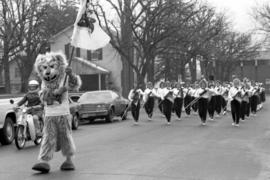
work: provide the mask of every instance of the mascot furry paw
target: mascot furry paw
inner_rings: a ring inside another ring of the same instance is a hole
[[[42,81],[41,90],[41,100],[43,101],[44,105],[45,116],[44,120],[43,139],[40,150],[39,157],[40,162],[34,165],[32,169],[44,173],[48,173],[50,169],[49,162],[52,159],[54,151],[62,151],[62,154],[66,157],[66,161],[61,165],[61,170],[74,170],[75,168],[72,162],[72,158],[74,154],[75,150],[75,146],[73,140],[71,132],[71,117],[69,107],[68,94],[68,90],[75,91],[79,89],[81,85],[81,81],[79,77],[73,73],[71,68],[67,66],[67,61],[64,55],[60,53],[47,53],[39,55],[36,59],[35,65],[35,69]],[[64,82],[65,76],[67,73],[67,82],[65,85]]]

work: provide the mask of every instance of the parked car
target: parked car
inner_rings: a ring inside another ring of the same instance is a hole
[[[72,128],[73,130],[77,130],[79,126],[79,113],[80,107],[79,103],[75,102],[70,98],[72,97],[69,97],[70,112],[72,116]]]
[[[81,107],[79,111],[79,117],[82,119],[87,119],[91,121],[93,121],[96,119],[105,118],[106,122],[112,122],[114,116],[118,116],[122,117],[124,115],[122,119],[126,119],[126,115],[125,110],[128,106],[128,100],[119,95],[113,91],[109,90],[105,90],[101,91],[91,91],[83,93],[78,100],[79,104],[80,103]]]
[[[14,128],[16,123],[17,115],[13,109],[13,105],[11,105],[9,99],[1,99],[0,102],[0,142],[2,145],[6,145],[11,144],[14,139],[15,135],[15,128]],[[22,98],[15,98],[14,100],[15,102]]]

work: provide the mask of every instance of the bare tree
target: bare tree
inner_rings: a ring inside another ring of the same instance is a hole
[[[99,4],[97,4],[97,10],[101,18],[100,21],[104,26],[111,37],[112,41],[111,42],[112,46],[120,53],[123,58],[134,70],[137,76],[138,84],[143,84],[146,76],[147,75],[149,81],[154,81],[154,65],[158,52],[164,48],[161,46],[162,42],[176,33],[183,23],[186,23],[189,18],[193,15],[193,11],[190,11],[194,5],[196,1],[181,1],[173,0],[169,1],[163,0],[151,0],[147,1],[137,0],[132,1],[128,0],[121,0],[115,1],[107,0],[108,4],[110,4],[120,22],[120,24],[114,20],[110,20],[103,7]],[[134,49],[136,53],[133,60],[128,51]],[[133,40],[127,42],[127,38],[131,38]]]
[[[269,3],[265,3],[260,6],[254,7],[253,10],[253,15],[254,19],[258,22],[260,26],[259,25],[258,29],[267,33],[270,33],[270,5]]]
[[[10,81],[9,62],[13,56],[20,51],[20,47],[24,40],[24,31],[31,18],[33,14],[33,9],[36,8],[36,4],[31,1],[27,0],[0,0],[0,23],[1,21],[0,30],[0,41],[3,41],[4,51],[3,56],[1,64],[4,70],[5,82],[6,93],[10,93],[11,91]]]
[[[36,57],[39,53],[43,53],[49,50],[49,39],[54,35],[65,28],[73,24],[75,20],[77,14],[76,9],[74,2],[70,1],[61,1],[57,3],[53,2],[43,2],[41,0],[37,1],[30,1],[35,4],[31,5],[36,7],[32,9],[32,14],[29,18],[29,21],[26,25],[24,29],[23,42],[20,47],[21,51],[24,52],[24,57],[19,54],[17,56],[17,63],[19,67],[21,75],[21,91],[24,92],[27,90],[27,83],[32,71],[34,62]]]

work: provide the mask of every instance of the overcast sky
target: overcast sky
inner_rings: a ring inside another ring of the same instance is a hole
[[[270,3],[270,0],[205,0],[211,5],[217,8],[218,11],[225,11],[227,16],[228,16],[233,23],[235,29],[239,31],[244,32],[251,30],[255,27],[255,25],[254,21],[251,16],[252,10],[252,8],[258,5],[260,5],[267,2]]]

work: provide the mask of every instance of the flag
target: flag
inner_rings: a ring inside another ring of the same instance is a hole
[[[74,27],[73,33],[71,39],[71,45],[81,48],[91,50],[96,50],[105,46],[109,43],[110,39],[110,38],[103,30],[99,25],[96,15],[94,11],[91,6],[91,3],[87,0],[81,0],[80,2],[80,6],[77,17],[75,22]]]

